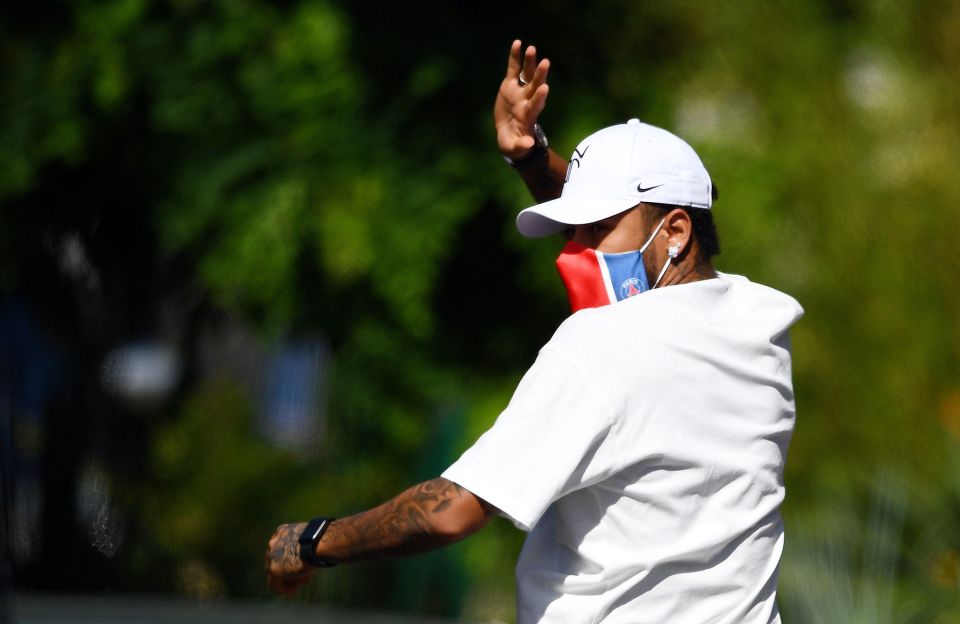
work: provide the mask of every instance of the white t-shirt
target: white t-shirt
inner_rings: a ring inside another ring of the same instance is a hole
[[[518,623],[765,623],[780,622],[775,599],[777,572],[784,539],[779,508],[784,496],[782,472],[795,417],[788,329],[803,313],[792,297],[737,276],[721,274],[718,278],[657,289],[609,306],[580,311],[565,321],[542,350],[495,424],[442,475],[489,502],[529,533],[517,565]]]

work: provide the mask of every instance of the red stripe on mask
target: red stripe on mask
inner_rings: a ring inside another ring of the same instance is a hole
[[[556,261],[557,269],[566,288],[572,311],[575,312],[582,309],[603,306],[611,303],[599,264],[599,260],[594,249],[588,248],[569,240]]]

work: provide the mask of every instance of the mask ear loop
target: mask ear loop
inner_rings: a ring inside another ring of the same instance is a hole
[[[656,280],[651,289],[655,289],[663,277],[668,268],[669,268],[670,262],[678,257],[680,250],[680,244],[674,244],[668,247],[668,259],[664,264]],[[642,254],[652,242],[657,233],[659,232],[663,225],[666,217],[664,217],[660,222],[648,239],[640,249],[640,253]]]
[[[654,238],[661,228],[665,221],[665,217],[661,219],[658,225],[647,240],[639,250],[640,254],[644,253],[647,248],[652,242]]]
[[[668,260],[664,264],[654,284],[651,288],[651,290],[656,288],[669,267],[672,258],[668,258]]]

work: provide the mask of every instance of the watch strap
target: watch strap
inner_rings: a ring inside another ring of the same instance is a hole
[[[309,521],[299,537],[300,553],[301,560],[315,567],[333,567],[337,563],[328,559],[321,558],[316,555],[316,545],[326,532],[334,518],[326,517],[318,517]]]

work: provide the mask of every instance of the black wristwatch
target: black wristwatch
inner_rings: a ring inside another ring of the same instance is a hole
[[[515,168],[520,168],[539,161],[547,155],[549,145],[548,140],[539,123],[535,123],[533,127],[533,134],[535,141],[533,148],[529,153],[521,158],[515,160],[507,156],[503,156],[504,160],[509,164]]]
[[[334,518],[324,517],[319,517],[311,520],[301,534],[298,541],[300,546],[300,556],[301,560],[315,567],[332,567],[336,565],[335,561],[321,558],[316,556],[316,545],[324,534]]]

